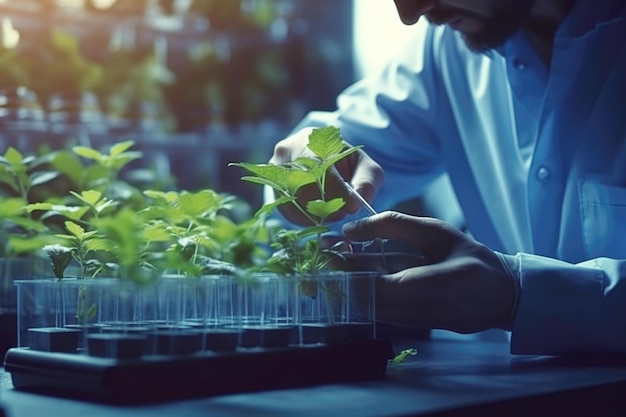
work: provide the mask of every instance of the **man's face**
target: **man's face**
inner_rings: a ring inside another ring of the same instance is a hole
[[[451,28],[460,32],[470,49],[481,52],[495,48],[501,45],[520,28],[529,15],[534,0],[395,0],[396,6],[401,19],[406,24],[413,24],[423,15],[432,23],[437,25],[448,24]]]

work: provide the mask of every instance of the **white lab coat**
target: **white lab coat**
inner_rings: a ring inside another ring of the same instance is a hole
[[[459,35],[445,27],[430,27],[378,76],[365,79],[346,89],[338,99],[338,110],[332,113],[312,112],[296,128],[333,124],[341,128],[347,142],[364,145],[364,150],[384,167],[386,180],[373,205],[381,211],[421,193],[427,185],[443,173],[448,173],[468,228],[475,238],[495,250],[518,258],[521,294],[511,339],[512,353],[557,354],[586,351],[616,351],[626,353],[626,3],[621,0],[579,0],[557,32],[550,74],[520,31],[499,50],[483,54],[470,53]]]

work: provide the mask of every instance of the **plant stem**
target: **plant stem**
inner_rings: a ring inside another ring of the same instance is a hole
[[[297,203],[295,201],[291,204],[294,204],[299,211],[309,220],[313,223],[313,224],[318,225],[318,223],[314,217],[312,216],[303,208]]]

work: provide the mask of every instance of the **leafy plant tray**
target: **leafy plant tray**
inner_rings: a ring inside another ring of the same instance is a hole
[[[95,357],[82,354],[38,351],[27,348],[13,348],[8,351],[5,358],[5,371],[11,374],[13,384],[16,389],[97,402],[122,404],[135,403],[152,403],[178,399],[336,383],[384,379],[387,363],[393,356],[391,343],[383,338],[340,344],[316,344],[267,349],[263,348],[243,349],[223,353],[205,352],[178,356],[156,355],[133,359],[116,359]]]

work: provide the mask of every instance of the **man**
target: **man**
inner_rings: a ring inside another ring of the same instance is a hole
[[[626,1],[616,0],[394,0],[402,22],[411,25],[423,16],[431,23],[423,36],[399,59],[390,63],[379,77],[360,81],[339,95],[337,112],[309,114],[293,135],[277,144],[271,163],[284,163],[307,154],[306,143],[311,126],[336,125],[349,145],[364,145],[362,150],[339,164],[327,192],[348,199],[345,216],[359,209],[340,184],[342,176],[380,211],[421,193],[426,185],[443,173],[448,173],[465,218],[469,236],[438,220],[388,212],[345,224],[342,231],[349,240],[364,241],[379,237],[399,240],[426,254],[431,263],[384,275],[377,284],[377,313],[383,321],[470,333],[492,328],[511,330],[511,353],[544,354],[626,352]],[[294,223],[302,222],[294,212],[283,212]]]

